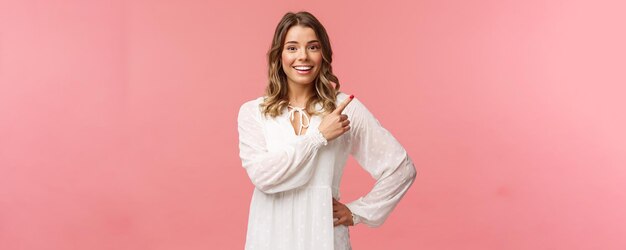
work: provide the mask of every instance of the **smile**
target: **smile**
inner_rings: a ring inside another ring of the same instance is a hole
[[[301,74],[308,74],[311,70],[314,67],[312,66],[295,66],[292,68],[296,69],[297,72]]]

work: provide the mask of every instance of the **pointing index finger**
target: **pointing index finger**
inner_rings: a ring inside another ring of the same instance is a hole
[[[349,97],[340,104],[338,106],[333,112],[336,114],[341,114],[343,111],[352,100],[354,97],[354,95],[350,95]]]

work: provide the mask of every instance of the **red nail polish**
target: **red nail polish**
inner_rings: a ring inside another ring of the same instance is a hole
[[[350,95],[350,99],[353,99],[354,97],[354,95]]]

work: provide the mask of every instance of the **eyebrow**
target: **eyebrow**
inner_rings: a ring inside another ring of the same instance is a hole
[[[289,41],[284,44],[298,44],[298,42],[296,41]],[[308,44],[313,43],[317,43],[315,42],[319,43],[319,40],[312,40],[308,42],[306,43]]]

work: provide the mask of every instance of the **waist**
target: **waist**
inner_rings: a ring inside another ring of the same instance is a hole
[[[302,190],[300,191],[309,190],[330,190],[333,198],[338,199],[340,198],[339,187],[337,187],[326,185],[307,185],[294,189],[295,190]]]

